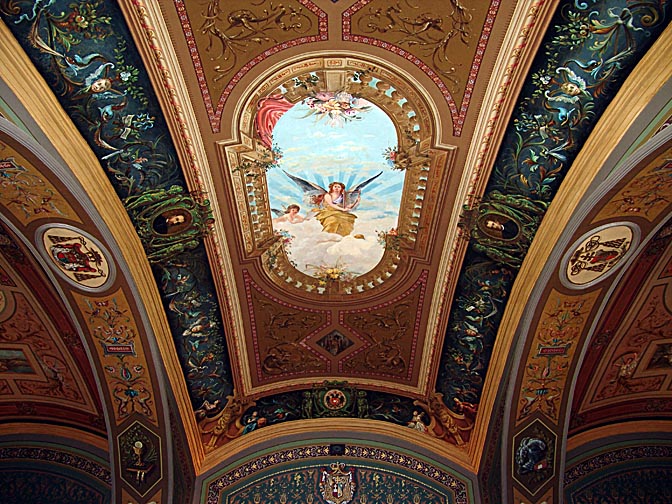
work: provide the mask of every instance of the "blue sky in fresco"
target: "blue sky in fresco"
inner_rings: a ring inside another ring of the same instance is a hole
[[[297,268],[307,274],[315,274],[315,266],[340,266],[355,274],[362,274],[372,269],[381,260],[383,248],[377,241],[377,231],[387,231],[396,226],[405,173],[392,170],[384,157],[384,150],[397,146],[397,135],[392,121],[381,109],[368,102],[363,102],[371,109],[357,114],[360,119],[351,119],[339,124],[330,124],[327,118],[313,114],[307,105],[299,103],[283,115],[275,126],[273,132],[274,143],[278,145],[283,155],[279,168],[272,169],[267,175],[271,208],[280,210],[292,203],[301,205],[301,216],[312,216],[311,207],[304,202],[302,190],[284,174],[283,170],[326,188],[333,181],[344,182],[348,190],[382,171],[382,175],[363,190],[361,202],[353,213],[358,216],[351,236],[342,237],[322,231],[319,223],[314,217],[299,224],[276,224],[276,229],[283,228],[296,238],[287,248],[291,259],[297,263]]]

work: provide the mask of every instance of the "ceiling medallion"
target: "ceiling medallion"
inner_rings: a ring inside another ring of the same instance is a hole
[[[327,391],[323,398],[323,403],[326,408],[332,411],[335,411],[343,409],[347,403],[347,398],[343,392],[337,389],[332,389]]]
[[[601,226],[585,234],[572,246],[563,259],[563,264],[561,280],[566,287],[574,289],[589,287],[611,275],[624,263],[624,259],[635,249],[639,239],[639,228],[633,223],[619,222]]]
[[[442,182],[448,157],[440,148],[432,147],[435,120],[429,108],[414,87],[394,72],[355,57],[334,56],[306,60],[288,66],[268,77],[247,100],[238,125],[242,142],[222,147],[236,195],[237,214],[246,254],[250,257],[260,257],[265,274],[280,286],[317,296],[350,296],[378,288],[399,275],[398,267],[410,263],[408,257],[424,255],[427,244],[430,214],[435,205],[429,187]]]
[[[84,231],[69,225],[60,224],[40,226],[36,233],[36,243],[43,245],[40,251],[47,260],[51,268],[69,283],[83,290],[90,291],[99,291],[114,281],[115,271],[113,263],[108,259],[110,255],[100,242]]]
[[[557,435],[539,419],[535,419],[525,429],[515,436],[513,441],[515,449],[514,462],[511,467],[513,479],[532,496],[536,495],[556,474],[556,453]]]

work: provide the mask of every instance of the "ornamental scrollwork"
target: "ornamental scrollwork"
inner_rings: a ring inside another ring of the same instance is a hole
[[[368,14],[359,19],[358,26],[362,33],[373,34],[383,34],[400,37],[394,44],[411,49],[416,48],[424,57],[429,59],[434,69],[441,75],[457,86],[457,81],[454,75],[457,70],[456,65],[451,59],[450,54],[455,51],[454,42],[458,40],[468,46],[472,34],[470,24],[474,15],[458,0],[449,0],[447,7],[442,5],[441,13],[436,13],[425,11],[418,13],[408,13],[409,9],[418,11],[420,5],[414,5],[408,0],[382,8],[371,8]]]
[[[200,432],[205,445],[206,451],[211,451],[220,445],[243,434],[245,427],[242,423],[242,417],[247,408],[254,406],[255,401],[234,394],[227,396],[227,403],[222,407],[220,405],[220,399],[212,403],[205,401],[202,407],[195,412]]]
[[[462,216],[461,226],[465,227],[469,230],[473,243],[474,250],[483,253],[495,262],[519,269],[547,207],[545,202],[514,194],[506,195],[494,190],[474,209],[467,209]]]
[[[168,189],[158,189],[146,191],[140,194],[128,197],[124,201],[126,208],[134,223],[147,255],[148,260],[152,263],[164,263],[172,257],[187,250],[196,248],[201,237],[208,233],[210,224],[214,221],[208,200],[196,200],[198,195],[185,193],[181,186],[173,186]]]
[[[136,413],[140,414],[152,420],[156,419],[155,406],[151,381],[147,373],[146,364],[140,353],[141,349],[137,345],[138,332],[126,303],[113,298],[83,299],[83,313],[87,318],[94,339],[100,346],[106,378],[115,407],[115,417],[119,420],[127,418]]]
[[[214,69],[217,75],[212,80],[216,82],[224,78],[236,68],[241,55],[250,51],[253,47],[258,48],[270,44],[277,44],[279,41],[275,34],[286,33],[302,35],[310,31],[313,25],[311,18],[307,16],[302,7],[291,2],[286,4],[263,0],[258,3],[250,3],[248,8],[229,11],[221,6],[221,0],[210,0],[203,15],[204,20],[199,29],[209,39],[206,49],[212,60],[220,62]]]
[[[354,315],[347,321],[366,337],[370,344],[363,352],[363,358],[346,361],[346,368],[351,369],[364,369],[372,371],[402,375],[408,370],[408,350],[401,345],[412,334],[415,316],[410,303],[399,303],[385,310],[374,311],[367,313]]]
[[[423,428],[423,432],[427,432],[432,436],[463,447],[469,440],[470,432],[473,428],[478,406],[474,404],[455,400],[457,412],[453,411],[445,405],[442,393],[435,392],[425,401],[415,400],[413,404],[422,409],[430,420],[429,426]]]

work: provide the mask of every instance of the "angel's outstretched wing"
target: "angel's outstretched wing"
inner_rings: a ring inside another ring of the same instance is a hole
[[[318,207],[327,191],[317,184],[308,181],[297,176],[291,174],[283,170],[283,171],[303,192],[303,199],[306,204]]]
[[[383,172],[379,172],[379,173],[355,186],[352,190],[348,191],[349,200],[353,202],[353,209],[356,208],[361,200],[361,195],[362,189],[379,177]]]

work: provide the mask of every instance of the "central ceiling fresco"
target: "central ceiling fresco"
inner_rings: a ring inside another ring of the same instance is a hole
[[[189,416],[207,453],[265,426],[301,419],[354,418],[378,420],[427,432],[453,449],[465,451],[472,437],[483,436],[504,371],[488,374],[498,332],[514,282],[541,222],[576,156],[622,82],[667,24],[669,13],[661,2],[560,1],[544,38],[528,40],[538,7],[485,1],[464,5],[458,0],[431,2],[370,0],[315,2],[309,0],[166,2],[149,12],[113,2],[0,1],[2,17],[92,149],[139,236],[164,307],[190,408]],[[622,261],[639,236],[625,224],[603,240],[604,260],[581,285],[588,285]],[[591,269],[589,252],[596,242],[590,235],[570,260],[575,269]],[[515,85],[512,80],[522,51],[528,57],[529,77]],[[573,312],[563,305],[557,312],[585,315],[598,297],[592,294]],[[243,499],[261,491],[262,486],[236,489]],[[538,406],[535,398],[518,418],[526,418]]]
[[[201,124],[203,138],[219,133],[209,176],[194,174],[197,192],[189,193],[149,89],[143,88],[142,67],[126,41],[129,35],[112,6],[95,3],[58,8],[55,2],[41,2],[25,12],[18,1],[4,8],[10,25],[42,68],[96,152],[139,229],[163,295],[195,409],[207,418],[220,415],[228,397],[246,402],[282,388],[302,388],[334,378],[365,388],[375,382],[378,392],[406,392],[396,400],[428,398],[435,389],[441,409],[460,419],[476,411],[506,294],[543,215],[578,146],[613,90],[612,82],[632,65],[661,21],[655,3],[641,3],[627,11],[627,24],[611,9],[599,18],[597,6],[560,8],[543,50],[547,57],[533,70],[485,193],[479,196],[479,166],[454,169],[456,146],[442,140],[470,134],[463,127],[478,76],[490,70],[480,69],[500,7],[498,2],[421,11],[411,2],[360,1],[341,13],[342,39],[351,42],[353,50],[317,57],[294,52],[282,66],[266,65],[251,87],[249,73],[275,54],[325,39],[335,25],[323,10],[307,0],[288,4],[174,3],[193,65],[193,76],[199,83],[208,122]],[[473,238],[457,284],[439,278],[442,236],[455,236],[454,261],[461,261],[465,233]],[[404,69],[374,58],[358,56],[356,49],[362,42],[395,54],[428,77],[421,83]],[[216,230],[210,269],[204,268],[205,250],[195,240]],[[463,210],[454,200],[455,190],[466,182],[473,202]],[[437,107],[451,114],[452,131],[440,131]],[[230,311],[234,298],[248,310]],[[226,246],[234,253],[228,258],[217,260]],[[205,208],[216,200],[215,220]]]

